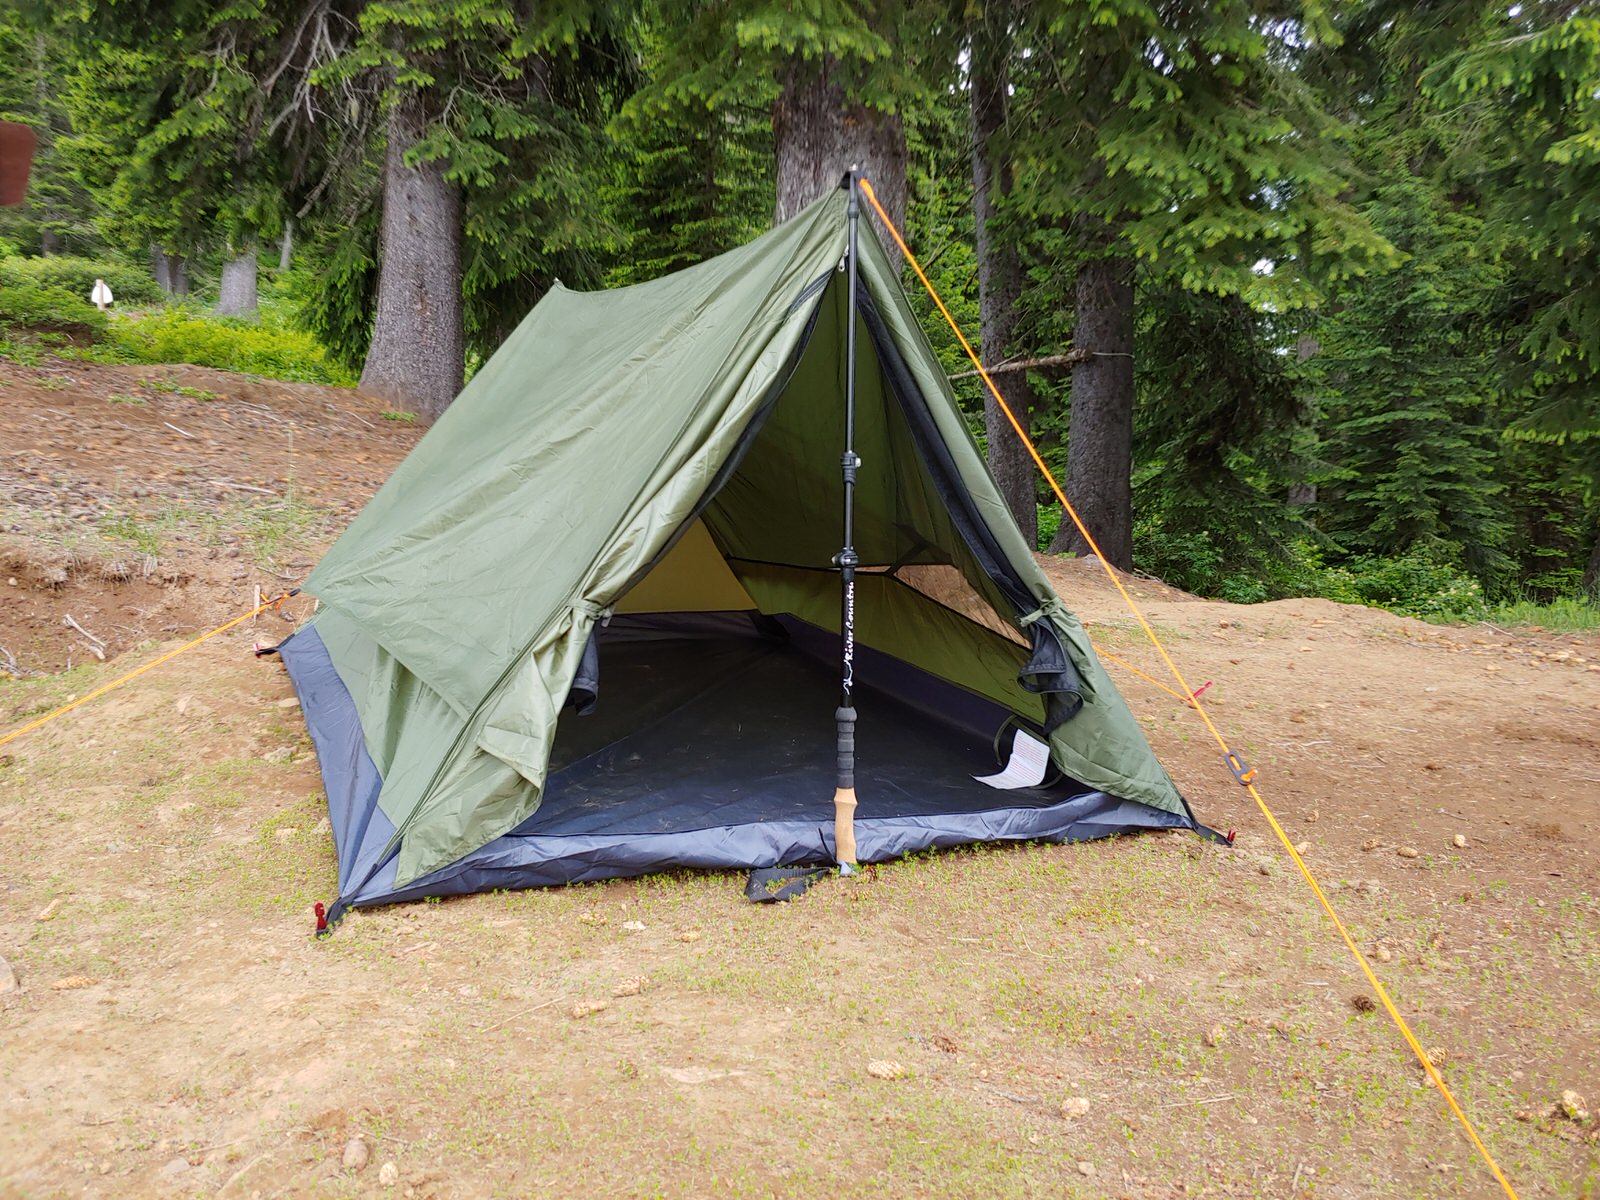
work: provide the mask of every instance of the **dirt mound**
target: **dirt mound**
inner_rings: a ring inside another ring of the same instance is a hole
[[[281,383],[192,366],[131,367],[57,360],[37,369],[0,362],[0,442],[8,449],[0,479],[0,583],[7,609],[0,627],[0,668],[14,674],[46,672],[120,653],[138,643],[210,626],[300,581],[323,546],[367,499],[420,435],[413,425],[385,419],[382,403],[345,389]]]

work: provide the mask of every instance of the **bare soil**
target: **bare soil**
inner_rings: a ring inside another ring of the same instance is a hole
[[[290,626],[267,614],[0,749],[0,950],[18,984],[0,1000],[0,1197],[702,1195],[1438,1197],[1501,1194],[1389,1023],[1307,888],[1192,711],[1143,677],[1108,667],[1202,821],[1239,834],[1231,851],[1185,835],[938,853],[822,884],[791,906],[749,906],[734,876],[689,874],[354,912],[331,940],[311,940],[311,904],[333,897],[335,862],[314,758],[282,667],[249,653]],[[1316,600],[1228,606],[1134,577],[1127,585],[1232,743],[1259,771],[1262,791],[1522,1196],[1581,1197],[1600,1191],[1600,1118],[1561,1111],[1564,1090],[1600,1112],[1600,637],[1419,622]],[[295,583],[419,435],[359,393],[272,383],[196,368],[111,368],[64,362],[0,372],[0,735]],[[1099,646],[1176,688],[1096,563],[1044,560]]]

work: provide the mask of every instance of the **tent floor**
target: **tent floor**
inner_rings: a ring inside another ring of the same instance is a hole
[[[832,822],[835,784],[835,712],[839,688],[838,664],[822,656],[838,638],[795,621],[784,622],[792,636],[760,636],[747,618],[718,616],[610,629],[600,643],[600,699],[592,715],[564,714],[558,730],[545,797],[539,810],[516,835],[650,834],[772,821]],[[858,653],[856,780],[860,819],[983,813],[999,806],[1044,807],[1091,790],[1068,779],[1037,788],[996,790],[972,778],[997,771],[992,737],[1006,717],[1004,710],[900,664],[891,681],[913,691],[901,696],[871,682],[876,664]]]
[[[569,710],[561,716],[542,805],[521,826],[425,877],[398,884],[393,825],[378,803],[383,782],[365,748],[356,709],[314,626],[298,631],[280,650],[301,698],[323,771],[340,863],[341,904],[363,906],[420,898],[642,875],[678,868],[739,869],[832,863],[837,636],[788,617],[755,621],[747,614],[617,618],[599,643],[599,704],[588,717]],[[996,791],[971,777],[995,771],[992,739],[1008,715],[999,706],[865,647],[857,647],[857,840],[859,861],[882,862],[932,848],[996,841],[1077,841],[1152,828],[1196,828],[1191,818],[1109,796],[1063,778],[1037,788]]]

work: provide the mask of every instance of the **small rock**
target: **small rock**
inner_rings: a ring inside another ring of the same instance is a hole
[[[867,1067],[867,1073],[871,1076],[878,1079],[891,1080],[902,1078],[905,1074],[905,1067],[897,1061],[891,1060],[871,1060]]]
[[[1369,838],[1361,844],[1360,849],[1364,852],[1369,852],[1378,848],[1381,843],[1379,839],[1375,838]]]
[[[612,996],[619,998],[639,995],[643,990],[647,981],[646,977],[641,976],[625,979],[617,984],[612,990]]]
[[[1570,1119],[1574,1121],[1587,1121],[1590,1115],[1584,1097],[1572,1089],[1567,1089],[1562,1092],[1560,1104],[1561,1111]]]
[[[276,702],[275,707],[282,709],[290,709],[299,707],[300,702],[297,697],[287,697]]]
[[[575,1019],[581,1019],[599,1012],[603,1011],[609,1007],[608,1001],[601,999],[594,1000],[581,1000],[574,1002],[570,1010],[570,1015]]]
[[[160,1170],[157,1177],[163,1180],[175,1180],[187,1174],[191,1168],[189,1163],[184,1157],[176,1157],[169,1160]]]
[[[623,923],[622,928],[627,931],[634,932],[640,932],[644,931],[646,927],[643,922],[636,920],[630,920]]]
[[[1087,1115],[1091,1107],[1089,1099],[1083,1097],[1073,1096],[1063,1100],[1061,1107],[1061,1114],[1064,1119],[1075,1119]]]
[[[1452,845],[1458,849],[1464,849],[1467,845],[1467,838],[1461,834],[1455,834],[1452,839]]]
[[[1257,868],[1259,873],[1264,876],[1272,876],[1276,869],[1275,863],[1270,857],[1264,856],[1260,856],[1257,860]]]
[[[392,1161],[386,1161],[380,1168],[378,1177],[380,1185],[387,1187],[392,1187],[398,1182],[399,1174],[397,1165]]]
[[[1215,1048],[1220,1047],[1226,1040],[1226,1031],[1223,1025],[1219,1023],[1212,1026],[1203,1036],[1203,1040],[1208,1047]]]
[[[701,939],[702,935],[699,931],[690,930],[682,933],[677,937],[679,941],[685,943],[692,943]]]
[[[18,586],[18,580],[14,576],[7,579],[8,586],[14,587]]]
[[[1385,963],[1392,961],[1393,957],[1392,951],[1386,946],[1380,944],[1375,948],[1374,955],[1380,962]]]
[[[1303,856],[1309,852],[1310,846],[1309,841],[1303,841],[1295,845],[1294,849],[1297,855]]]
[[[0,995],[10,994],[19,990],[19,984],[14,971],[3,957],[0,957]]]
[[[1398,856],[1408,859],[1414,859],[1419,857],[1419,852],[1416,848],[1409,846],[1399,846],[1396,852]]]
[[[273,764],[281,764],[289,761],[293,755],[293,747],[277,747],[262,755],[262,761]]]
[[[37,914],[35,920],[41,923],[49,921],[52,919],[62,903],[62,897],[56,897],[49,902],[46,907]]]
[[[1316,823],[1320,817],[1320,813],[1319,809],[1314,808],[1304,818],[1307,823]]]
[[[1097,1169],[1093,1163],[1088,1161],[1081,1161],[1077,1163],[1077,1168],[1080,1174],[1091,1179],[1097,1175]]]
[[[349,1172],[359,1172],[367,1166],[370,1158],[370,1151],[365,1141],[360,1137],[352,1137],[347,1142],[343,1151],[342,1162],[343,1169]]]
[[[57,980],[51,984],[52,990],[79,990],[95,986],[97,982],[94,978],[84,975],[72,975]]]

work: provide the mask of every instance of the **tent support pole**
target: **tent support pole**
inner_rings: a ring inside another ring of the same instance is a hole
[[[837,731],[837,778],[835,799],[835,855],[842,875],[856,872],[856,847],[853,822],[857,803],[854,782],[854,733],[857,714],[853,704],[855,580],[859,559],[853,543],[853,493],[860,460],[853,448],[856,400],[857,244],[860,209],[857,168],[853,165],[843,181],[848,191],[847,313],[844,447],[841,462],[843,482],[843,547],[834,560],[840,571],[842,588],[841,641],[842,649],[840,702],[835,714]]]

